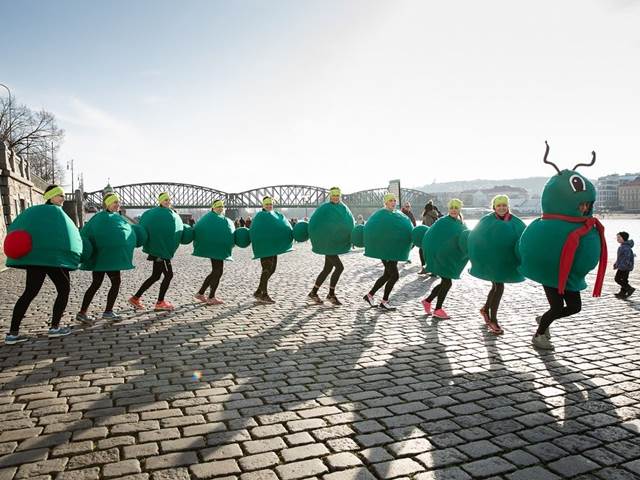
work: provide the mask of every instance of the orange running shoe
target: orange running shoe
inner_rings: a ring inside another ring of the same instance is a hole
[[[154,311],[171,311],[175,309],[175,308],[170,302],[164,301],[160,301],[155,304]]]
[[[143,304],[141,302],[139,297],[138,297],[133,296],[128,299],[128,303],[133,306],[135,310],[144,310],[145,308]]]

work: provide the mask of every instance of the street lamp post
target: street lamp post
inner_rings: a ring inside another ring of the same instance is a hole
[[[0,83],[0,86],[4,87],[7,91],[9,96],[9,104],[8,113],[9,121],[8,119],[9,127],[9,141],[11,141],[12,129],[12,97],[10,89],[4,84]]]

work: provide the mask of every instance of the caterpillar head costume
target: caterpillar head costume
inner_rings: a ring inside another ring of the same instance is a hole
[[[542,216],[531,223],[523,233],[518,246],[521,261],[520,272],[525,276],[544,285],[557,288],[561,295],[565,290],[578,291],[586,288],[585,276],[600,262],[593,293],[594,297],[600,295],[607,261],[607,252],[603,226],[593,215],[593,207],[596,197],[596,191],[594,185],[577,171],[577,167],[594,165],[596,157],[595,151],[589,164],[579,163],[570,170],[561,170],[552,162],[548,160],[549,146],[547,142],[543,162],[554,167],[557,172],[545,185],[541,199]]]
[[[542,210],[543,214],[556,214],[579,217],[584,216],[592,217],[593,211],[593,205],[596,199],[596,190],[593,184],[586,178],[576,171],[579,166],[591,166],[595,163],[596,157],[595,151],[592,151],[592,158],[589,164],[579,163],[570,170],[561,170],[552,162],[548,160],[549,146],[545,141],[546,149],[543,162],[554,167],[558,173],[549,179],[543,190],[542,197]],[[583,213],[580,209],[580,205],[585,203],[589,206],[587,212]]]

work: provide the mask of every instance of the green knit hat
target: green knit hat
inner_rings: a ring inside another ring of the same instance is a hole
[[[383,198],[383,202],[386,203],[391,200],[396,200],[396,198],[395,194],[389,192],[385,194]]]
[[[163,201],[170,200],[170,197],[168,193],[167,192],[163,192],[159,194],[158,198],[158,202],[160,205]]]
[[[460,199],[456,198],[454,198],[450,200],[449,199],[448,206],[449,209],[454,208],[459,210],[463,207],[463,203]]]
[[[491,204],[491,208],[495,208],[497,204],[505,204],[509,207],[509,198],[507,195],[501,194],[502,195],[497,195],[493,197]]]

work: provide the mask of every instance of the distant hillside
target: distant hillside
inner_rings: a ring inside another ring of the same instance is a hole
[[[549,177],[528,177],[528,178],[494,180],[479,179],[468,181],[459,181],[438,183],[434,183],[415,188],[429,193],[442,192],[458,192],[475,188],[482,189],[502,185],[525,188],[532,194],[540,194]]]

